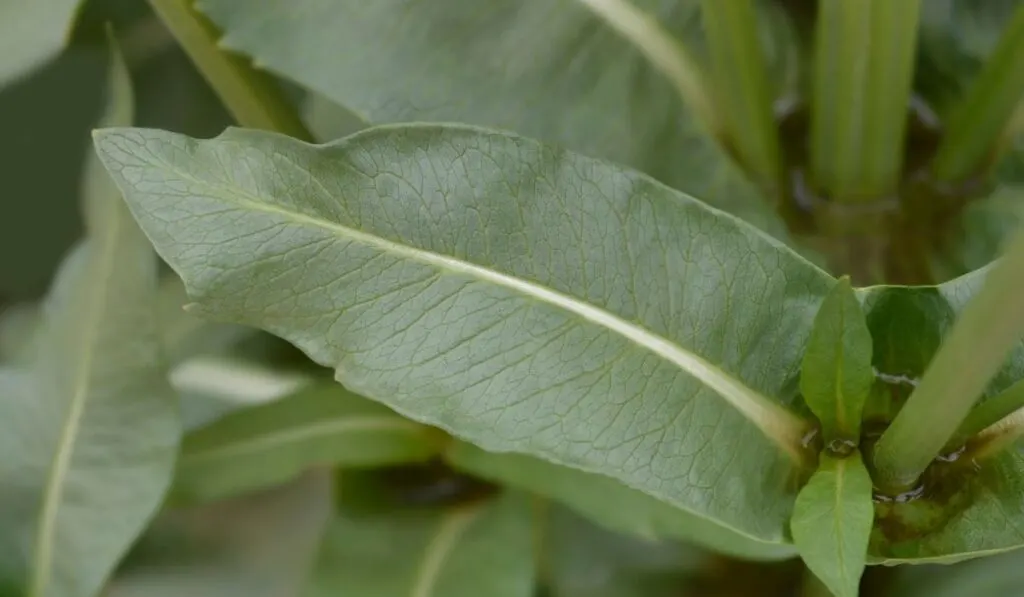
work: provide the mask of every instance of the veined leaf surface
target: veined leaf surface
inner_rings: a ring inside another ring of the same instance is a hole
[[[158,131],[110,130],[98,133],[97,147],[157,250],[182,276],[200,314],[263,328],[292,342],[320,364],[335,367],[343,384],[412,418],[439,427],[491,451],[515,451],[611,477],[697,515],[773,543],[781,539],[792,501],[791,460],[777,445],[796,446],[804,424],[791,413],[801,352],[817,306],[833,279],[754,228],[637,173],[518,137],[467,126],[382,127],[329,145],[313,146],[273,134],[234,130],[207,142]]]
[[[176,398],[167,381],[160,355],[160,340],[155,310],[157,258],[101,167],[89,168],[91,194],[85,200],[88,238],[67,257],[46,302],[27,370],[13,377],[11,392],[0,392],[0,544],[0,586],[21,586],[25,597],[93,597],[157,509],[169,484],[180,433]],[[127,124],[131,111],[127,72],[115,53],[108,124]]]

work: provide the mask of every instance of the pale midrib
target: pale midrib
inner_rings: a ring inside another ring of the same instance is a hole
[[[801,441],[807,426],[800,418],[751,389],[702,358],[639,326],[624,320],[608,312],[536,283],[523,280],[471,263],[404,245],[332,222],[319,219],[255,200],[238,198],[234,189],[225,189],[227,196],[221,195],[223,200],[254,211],[260,211],[326,230],[383,251],[455,273],[466,275],[501,286],[577,315],[603,328],[610,330],[672,363],[716,392],[798,462],[802,460]],[[204,181],[195,181],[212,188],[216,187]]]
[[[430,597],[440,575],[443,564],[452,551],[458,538],[462,534],[481,511],[479,507],[465,509],[448,515],[447,519],[441,522],[437,532],[426,548],[425,553],[413,581],[409,597]]]
[[[80,364],[73,377],[71,398],[66,417],[62,424],[56,453],[44,490],[44,500],[39,517],[29,596],[42,597],[46,594],[52,566],[57,519],[64,481],[68,474],[87,399],[93,359],[95,355],[95,343],[98,337],[100,313],[106,304],[109,280],[114,271],[114,255],[117,244],[116,239],[123,222],[123,210],[111,210],[110,221],[107,225],[108,234],[100,240],[99,276],[90,285],[92,299],[83,314],[87,327],[81,336],[82,344]]]
[[[180,463],[181,468],[199,465],[208,465],[210,461],[233,458],[272,449],[286,444],[303,442],[337,434],[388,431],[407,431],[411,434],[421,431],[423,427],[414,422],[395,417],[377,417],[354,418],[322,422],[294,429],[288,429],[227,445],[183,454]]]
[[[833,520],[834,528],[836,535],[837,554],[839,565],[839,572],[844,585],[849,584],[848,571],[846,566],[843,539],[843,501],[842,497],[844,481],[845,467],[847,466],[845,458],[837,461],[836,466],[836,485]]]

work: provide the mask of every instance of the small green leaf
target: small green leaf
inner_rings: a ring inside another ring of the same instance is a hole
[[[169,484],[180,433],[176,396],[168,384],[161,360],[158,329],[155,315],[157,259],[111,183],[98,180],[87,186],[99,194],[85,198],[88,238],[73,251],[62,266],[46,303],[38,337],[28,366],[0,391],[0,551],[0,584],[21,584],[26,597],[93,597],[158,507]],[[128,77],[115,48],[110,103],[131,102],[122,84]],[[106,177],[101,168],[91,168],[87,175]],[[109,113],[127,115],[131,110],[115,107]]]
[[[220,320],[260,327],[293,343],[320,365],[332,367],[343,385],[408,417],[442,429],[491,451],[524,453],[586,471],[602,473],[675,505],[772,543],[782,538],[792,499],[787,482],[808,424],[788,410],[796,399],[794,382],[814,311],[833,280],[777,242],[741,222],[635,172],[509,134],[462,126],[416,125],[372,129],[332,144],[313,146],[278,135],[234,128],[215,140],[197,141],[171,133],[143,130],[98,131],[97,146],[160,253],[184,279],[196,312]],[[732,484],[708,495],[723,477]]]
[[[349,594],[367,597],[533,597],[535,585],[533,544],[536,523],[529,499],[523,496],[507,494],[492,501],[462,505],[443,511],[404,511],[372,516],[340,515],[329,528],[305,597],[330,597]]]
[[[491,453],[464,442],[455,442],[446,450],[445,457],[453,466],[476,476],[533,493],[558,502],[608,529],[650,540],[682,540],[698,544],[720,553],[751,560],[779,560],[792,557],[797,553],[792,545],[782,541],[768,542],[693,514],[623,485],[612,478],[557,465],[524,455],[505,453],[501,454]]]
[[[299,595],[305,586],[325,529],[332,517],[332,474],[317,470],[279,487],[212,504],[165,511],[158,517],[128,555],[107,587],[102,597],[278,597]]]
[[[851,442],[854,446],[859,442],[863,409],[874,382],[874,372],[872,366],[872,340],[865,315],[847,277],[842,277],[822,303],[817,314],[802,362],[800,387],[805,401],[821,423],[825,440]]]
[[[24,76],[57,55],[67,44],[81,0],[0,0],[0,89]]]
[[[806,565],[838,597],[857,597],[861,576],[866,564],[867,550],[873,522],[872,481],[858,451],[846,458],[837,459],[823,453],[817,470],[796,498],[791,526],[794,540]]]
[[[437,445],[429,428],[403,418],[386,407],[348,392],[335,383],[315,385],[274,402],[234,412],[186,436],[179,456],[173,492],[177,498],[191,501],[225,498],[245,491],[272,485],[294,477],[315,465],[352,467],[385,466],[426,460],[436,451]]]

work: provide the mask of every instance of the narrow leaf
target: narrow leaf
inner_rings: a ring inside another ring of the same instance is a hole
[[[495,501],[458,506],[446,511],[405,511],[373,516],[339,516],[329,528],[306,597],[324,597],[347,594],[369,597],[528,597],[534,596],[535,578],[533,547],[534,523],[530,501],[523,496],[503,495]]]
[[[836,459],[822,453],[819,468],[798,495],[795,503],[791,527],[794,540],[806,565],[838,597],[856,597],[866,561],[867,550],[873,522],[872,481],[858,451],[846,458]]]
[[[23,585],[26,597],[92,597],[159,506],[170,479],[180,430],[176,402],[159,358],[159,338],[155,316],[157,261],[148,243],[109,182],[106,194],[86,199],[88,238],[65,261],[48,298],[39,338],[27,376],[12,393],[0,394],[0,541],[0,586],[6,578]],[[112,88],[124,90],[118,83],[126,76],[120,58],[115,55]],[[130,97],[113,93],[110,102],[130,102]]]
[[[638,174],[512,135],[459,126],[420,125],[378,128],[320,147],[257,131],[234,130],[214,140],[196,141],[167,132],[110,129],[97,134],[97,146],[159,252],[184,279],[196,311],[212,318],[261,327],[290,341],[320,364],[336,368],[338,379],[355,392],[493,451],[521,452],[616,478],[677,505],[772,541],[781,535],[791,500],[785,488],[786,472],[800,455],[806,424],[787,409],[795,398],[792,386],[812,314],[832,279],[751,227]],[[706,488],[726,476],[746,488],[709,501]]]
[[[288,480],[315,466],[367,467],[425,461],[435,452],[437,444],[430,429],[401,417],[388,408],[355,395],[332,383],[316,385],[274,402],[234,412],[186,436],[184,440],[175,479],[174,496],[186,500],[203,500],[223,498]]]
[[[865,315],[847,277],[842,277],[824,300],[815,318],[810,338],[803,358],[800,385],[804,399],[821,423],[825,440],[851,442],[854,446],[859,442],[863,409],[871,390],[875,377],[872,365],[872,340]]]
[[[1007,388],[998,394],[986,400],[972,409],[958,429],[953,438],[949,443],[949,447],[956,448],[962,446],[966,440],[1024,407],[1024,379]]]
[[[999,43],[972,84],[963,100],[950,113],[948,126],[934,159],[932,169],[937,179],[952,182],[962,182],[973,176],[980,176],[991,159],[1004,142],[1015,113],[1024,98],[1024,70],[1018,67],[1024,59],[1024,6],[1019,6],[1002,33]]]

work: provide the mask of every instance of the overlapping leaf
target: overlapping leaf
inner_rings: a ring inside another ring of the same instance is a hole
[[[784,409],[793,402],[800,357],[818,303],[832,282],[829,277],[755,229],[635,173],[522,138],[470,128],[428,125],[374,130],[332,145],[312,146],[272,134],[233,130],[213,141],[197,141],[157,131],[108,131],[99,135],[98,148],[158,250],[181,275],[201,314],[264,328],[289,340],[319,363],[334,367],[345,385],[410,417],[442,428],[492,451],[517,451],[612,477],[676,506],[769,543],[781,541],[792,498],[791,461],[765,434],[793,448],[802,424]]]
[[[5,382],[0,402],[0,514],[0,586],[21,586],[20,594],[30,597],[92,597],[159,506],[170,479],[180,431],[176,400],[159,357],[160,343],[154,308],[156,297],[156,257],[104,172],[97,166],[88,171],[94,176],[85,205],[89,236],[65,261],[48,298],[27,369]],[[109,123],[125,124],[130,117],[130,93],[126,72],[119,59],[115,61]]]
[[[535,521],[529,498],[508,493],[495,500],[456,506],[446,510],[408,511],[377,516],[341,515],[330,525],[306,597],[320,597],[347,594],[371,597],[475,597],[482,595],[497,597],[533,597],[536,580],[533,547]]]
[[[34,0],[30,2],[15,0],[3,0],[0,4],[0,89],[35,69],[57,54],[66,45],[81,0]]]
[[[234,412],[185,436],[178,462],[174,492],[179,500],[216,499],[275,484],[290,479],[315,466],[368,467],[424,461],[435,453],[438,442],[432,436],[430,429],[402,417],[385,407],[348,392],[335,383],[311,386],[292,395],[270,403]]]
[[[504,129],[564,145],[576,151],[636,167],[666,183],[757,224],[781,238],[787,231],[771,209],[771,198],[762,198],[680,101],[671,83],[636,49],[577,0],[448,0],[414,4],[400,0],[264,0],[242,4],[228,0],[203,0],[199,5],[225,33],[224,46],[251,55],[260,63],[334,100],[373,124],[414,121],[461,122]],[[794,86],[797,59],[786,23],[774,2],[760,2],[763,41],[780,89]],[[664,28],[700,54],[703,44],[699,0],[645,1],[632,2],[662,22]]]

